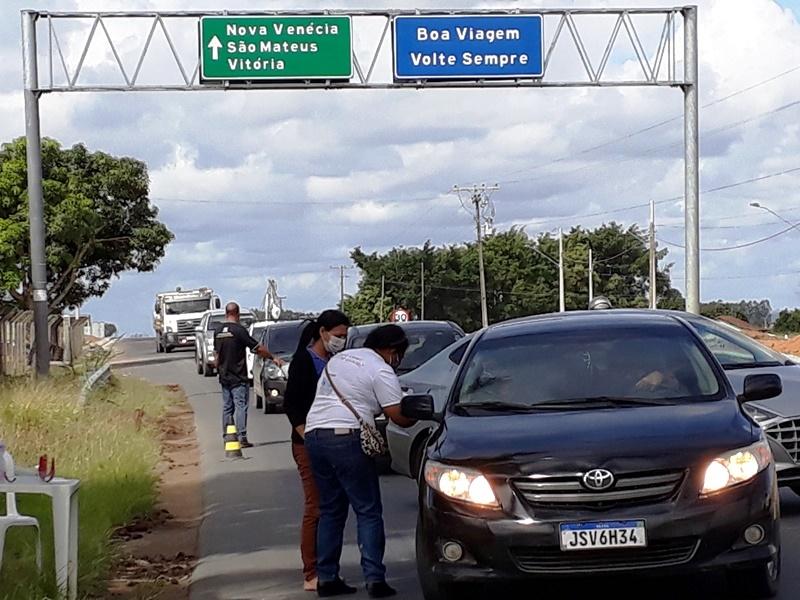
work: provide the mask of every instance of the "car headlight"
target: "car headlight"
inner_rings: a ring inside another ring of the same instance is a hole
[[[735,485],[746,482],[768,467],[772,461],[772,455],[767,441],[763,439],[753,445],[724,453],[713,460],[706,469],[702,494],[712,494]]]
[[[498,507],[499,503],[490,484],[483,474],[475,470],[470,469],[453,467],[432,461],[428,461],[425,465],[425,480],[431,488],[450,498],[471,504],[487,507]]]
[[[269,379],[279,379],[283,377],[283,373],[281,369],[273,362],[269,362],[266,367],[266,374]]]
[[[168,325],[166,327],[166,332],[168,333],[172,333],[174,332],[174,328],[172,326]]]
[[[767,422],[777,418],[780,418],[779,415],[773,413],[763,408],[750,404],[745,404],[744,409],[758,424],[763,426]]]

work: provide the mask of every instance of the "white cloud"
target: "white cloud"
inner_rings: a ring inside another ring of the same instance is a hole
[[[47,95],[42,98],[42,132],[69,145],[82,140],[91,148],[139,157],[150,164],[151,194],[177,238],[156,273],[125,275],[102,300],[89,304],[107,317],[116,311],[126,330],[147,329],[147,313],[132,314],[128,307],[132,293],[150,298],[163,287],[209,284],[246,305],[257,306],[267,277],[276,277],[289,306],[310,309],[333,305],[338,298],[338,280],[330,265],[346,262],[350,248],[360,245],[368,251],[424,242],[452,243],[472,238],[472,222],[449,191],[453,184],[500,181],[501,189],[495,195],[498,227],[527,222],[531,233],[576,225],[591,227],[612,219],[628,224],[647,221],[647,209],[622,208],[683,194],[682,95],[678,89],[578,89],[546,90],[396,90],[353,92],[258,92],[145,94]],[[800,165],[800,130],[797,107],[765,114],[796,99],[800,83],[800,70],[701,110],[702,189],[708,189]],[[800,28],[794,15],[770,0],[699,0],[701,103],[708,104],[796,66],[800,50]],[[791,218],[800,216],[800,178],[796,173],[702,196],[702,246],[711,248],[758,239],[781,229],[770,216],[747,205],[758,200]],[[791,278],[775,275],[794,259],[795,233],[742,251],[703,254],[703,297],[769,297],[780,306],[800,304],[800,291]],[[24,133],[19,68],[18,22],[16,14],[0,47],[0,134],[5,141]],[[115,10],[218,9],[217,0],[40,0],[43,9]],[[658,204],[659,237],[683,244],[681,201]],[[165,40],[153,38],[155,54],[143,67],[142,82],[157,82],[175,73]],[[639,66],[623,31],[607,70],[612,77],[638,77]],[[101,35],[84,63],[87,79],[109,74],[116,64]],[[143,36],[119,23],[113,32],[126,68],[135,63]],[[579,26],[591,53],[601,54],[614,18]],[[581,63],[566,45],[558,48],[552,67],[561,75],[583,76]],[[186,65],[196,59],[196,32],[168,25]],[[76,65],[84,31],[63,31],[68,64]],[[381,32],[360,30],[355,41],[362,63]],[[384,0],[374,6],[441,8],[446,2]],[[263,1],[231,0],[226,9],[263,9]],[[683,269],[681,249],[669,248],[679,287]],[[527,6],[574,7],[572,0],[532,0]],[[306,7],[354,7],[354,2],[311,0]],[[634,137],[625,135],[673,117],[678,119]],[[3,3],[6,17],[24,6],[22,0]],[[658,24],[641,18],[637,23],[658,35]],[[664,4],[649,0],[630,0],[626,5],[649,6]],[[471,5],[492,8],[509,4],[485,0]],[[386,69],[389,54],[383,53],[376,69]],[[617,6],[610,1],[583,3],[588,6]],[[609,211],[620,211],[588,218],[580,215]],[[356,276],[348,280],[348,291],[355,290]],[[642,41],[652,53],[653,37]]]

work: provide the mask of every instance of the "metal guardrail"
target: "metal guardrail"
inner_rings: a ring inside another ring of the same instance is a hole
[[[111,373],[111,364],[105,364],[105,365],[89,374],[85,381],[80,393],[79,402],[81,406],[85,405],[87,401],[90,392],[106,383],[110,377]]]

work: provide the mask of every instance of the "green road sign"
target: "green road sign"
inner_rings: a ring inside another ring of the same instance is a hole
[[[266,80],[349,79],[353,76],[351,16],[321,16],[202,16],[200,23],[200,54],[201,80]]]

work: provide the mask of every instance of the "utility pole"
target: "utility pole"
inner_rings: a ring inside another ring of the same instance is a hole
[[[384,312],[385,288],[385,277],[383,274],[381,277],[381,290],[380,307],[380,311],[379,322],[383,322],[385,317]]]
[[[588,269],[589,277],[588,281],[589,297],[589,302],[593,301],[593,250],[590,245],[588,252]]]
[[[459,197],[465,209],[468,210],[461,196],[462,192],[470,194],[470,201],[475,210],[474,218],[476,226],[476,233],[478,250],[482,327],[488,327],[488,317],[487,298],[483,252],[483,225],[490,227],[494,217],[494,209],[489,199],[488,192],[500,190],[499,185],[488,186],[484,184],[463,187],[456,185],[452,189]]]
[[[563,247],[563,229],[559,228],[559,258],[558,262],[559,270],[559,308],[560,312],[566,312],[565,303],[565,295],[564,272]]]
[[[45,377],[49,374],[50,362],[50,351],[48,317],[48,307],[44,210],[39,103],[40,94],[35,90],[39,87],[38,76],[36,35],[36,12],[23,10],[22,17],[24,99],[26,126],[26,144],[30,238],[31,281],[34,322],[34,341],[36,372],[38,376]]]
[[[425,320],[425,272],[424,261],[421,261],[420,265],[421,271],[421,288],[420,311],[420,316],[421,320]]]
[[[353,267],[345,265],[339,265],[337,266],[331,266],[330,269],[339,269],[340,283],[340,310],[343,309],[343,306],[345,294],[345,269],[349,269]]]
[[[650,265],[649,278],[649,295],[650,309],[657,309],[657,261],[656,248],[655,225],[655,201],[651,199],[650,206],[649,241],[649,261]]]

